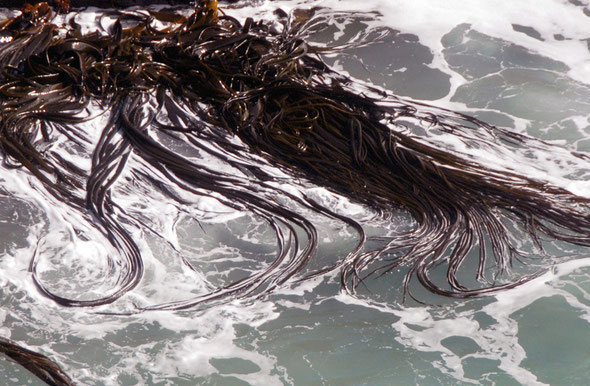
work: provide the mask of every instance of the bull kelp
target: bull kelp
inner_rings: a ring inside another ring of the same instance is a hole
[[[459,298],[480,296],[528,282],[543,271],[513,280],[486,279],[487,264],[493,259],[499,273],[508,270],[513,260],[526,258],[511,236],[515,223],[541,251],[544,237],[584,246],[590,245],[589,200],[560,187],[516,172],[498,170],[411,134],[410,128],[416,125],[454,137],[472,147],[552,149],[549,144],[490,125],[469,116],[402,99],[380,89],[356,82],[325,65],[320,55],[338,49],[311,44],[307,38],[321,17],[310,10],[289,15],[278,10],[276,24],[247,18],[244,23],[224,13],[214,1],[200,1],[190,13],[170,10],[106,11],[103,17],[113,19],[104,32],[88,32],[71,17],[58,24],[48,4],[26,5],[19,15],[1,22],[0,141],[6,167],[25,168],[40,181],[49,194],[89,220],[106,236],[119,255],[109,257],[109,266],[120,267],[115,287],[104,296],[90,299],[57,294],[44,285],[38,273],[38,253],[29,265],[36,287],[47,297],[66,307],[92,307],[112,303],[142,282],[143,257],[129,230],[134,227],[150,229],[150,225],[127,214],[113,198],[112,190],[125,172],[174,201],[184,200],[179,191],[211,197],[227,206],[252,213],[266,221],[276,235],[277,249],[274,260],[261,270],[196,296],[140,309],[183,309],[214,301],[261,296],[289,282],[306,280],[340,269],[343,288],[352,294],[367,275],[386,273],[401,267],[408,269],[403,283],[395,283],[407,293],[413,277],[435,294]],[[386,238],[377,249],[368,242],[364,227],[353,217],[335,212],[304,194],[278,189],[268,165],[276,166],[293,179],[313,182],[387,215],[396,210],[406,210],[416,222],[411,230]],[[308,215],[276,197],[285,197],[307,211],[343,222],[357,233],[358,243],[338,261],[312,271],[306,268],[317,259],[318,231]],[[91,169],[87,170],[50,147],[58,138],[66,138],[75,147],[92,149]],[[242,175],[231,174],[185,154],[192,149],[217,158],[242,171]],[[461,283],[457,274],[468,258],[478,259],[476,275],[481,284],[474,288]],[[94,117],[89,106],[97,106],[104,123],[97,141],[91,141],[80,125]],[[443,264],[447,267],[446,284],[432,279],[432,271]],[[183,153],[167,146],[163,136],[183,140]],[[129,170],[129,160],[138,160],[144,168]]]
[[[68,386],[75,385],[70,378],[55,362],[43,355],[22,347],[8,339],[0,337],[0,352],[11,358],[18,363],[22,365],[28,370],[49,385]]]

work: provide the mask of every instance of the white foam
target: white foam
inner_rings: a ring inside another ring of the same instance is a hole
[[[394,315],[400,318],[391,325],[399,334],[396,340],[406,347],[410,347],[418,351],[440,353],[445,366],[432,365],[464,382],[475,383],[472,379],[464,378],[463,361],[469,358],[484,358],[500,361],[498,367],[522,384],[531,385],[543,385],[532,372],[520,364],[527,358],[527,353],[520,343],[518,335],[519,329],[518,321],[512,316],[540,299],[561,295],[576,312],[580,318],[590,323],[590,307],[579,300],[571,293],[561,288],[561,281],[567,281],[571,286],[571,274],[590,267],[590,257],[556,264],[553,269],[533,280],[516,288],[498,293],[492,297],[493,301],[480,309],[496,322],[483,328],[477,320],[480,310],[475,308],[464,311],[456,311],[457,303],[446,307],[446,312],[442,313],[438,307],[404,307],[359,299],[343,293],[334,298],[345,304],[361,305],[381,312]],[[480,349],[475,353],[459,356],[443,345],[442,341],[451,337],[464,337],[473,340]],[[585,299],[590,299],[590,294],[578,286]]]
[[[443,63],[441,38],[459,24],[470,24],[472,28],[487,35],[512,42],[526,47],[544,56],[566,63],[570,68],[569,75],[581,83],[590,84],[590,53],[583,38],[588,38],[588,18],[583,12],[583,8],[565,1],[547,0],[525,0],[499,4],[485,0],[462,1],[458,0],[439,1],[435,0],[417,0],[409,2],[371,0],[361,1],[318,0],[305,2],[305,6],[322,6],[343,12],[363,12],[376,10],[384,16],[377,22],[399,30],[419,36],[420,42],[428,46],[437,58],[433,66],[439,67]],[[512,29],[513,23],[533,28],[539,32],[544,42]],[[303,5],[298,2],[267,1],[263,4],[267,7],[275,6],[290,9]],[[557,33],[572,40],[556,40],[554,37]]]

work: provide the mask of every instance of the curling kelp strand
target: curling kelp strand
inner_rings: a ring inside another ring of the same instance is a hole
[[[145,225],[129,216],[113,201],[111,192],[133,158],[150,171],[130,170],[137,179],[158,188],[172,200],[182,200],[174,192],[176,188],[197,195],[210,195],[231,208],[252,213],[270,224],[278,244],[274,260],[263,269],[197,297],[149,307],[153,309],[182,309],[212,301],[263,295],[290,281],[304,280],[340,269],[343,288],[352,293],[367,274],[388,272],[399,267],[407,267],[404,290],[415,276],[430,292],[463,299],[517,286],[536,275],[501,284],[485,282],[486,263],[493,260],[501,273],[508,269],[513,259],[527,257],[512,242],[506,220],[519,224],[541,249],[543,236],[585,246],[590,245],[589,200],[559,187],[513,172],[489,168],[461,153],[453,153],[409,133],[406,126],[413,124],[454,135],[461,140],[497,147],[506,142],[519,147],[551,146],[527,137],[499,129],[465,115],[401,99],[386,92],[358,83],[326,66],[319,54],[331,49],[307,43],[308,30],[321,21],[312,11],[296,17],[278,13],[283,28],[247,18],[243,23],[217,9],[215,1],[201,1],[190,15],[168,11],[109,11],[105,15],[116,18],[106,33],[84,33],[73,17],[65,27],[53,23],[51,8],[46,4],[25,7],[20,15],[0,23],[0,33],[6,42],[0,45],[0,141],[6,165],[25,167],[44,184],[48,193],[87,216],[121,254],[110,258],[121,268],[115,290],[95,300],[66,299],[47,290],[36,273],[36,259],[31,264],[33,279],[43,294],[65,306],[96,306],[111,303],[140,284],[143,271],[142,256],[127,227]],[[381,247],[369,249],[363,226],[352,217],[333,212],[305,195],[285,192],[271,183],[277,179],[264,168],[269,163],[293,177],[305,179],[387,214],[399,209],[409,212],[417,225],[409,231],[389,237]],[[276,194],[287,198],[305,210],[344,222],[359,235],[357,245],[337,263],[306,273],[308,263],[317,257],[318,239],[316,227],[308,217],[276,199]],[[55,153],[42,151],[58,134],[93,150],[91,171],[82,170]],[[228,174],[169,149],[157,137],[168,134],[200,152],[204,152],[244,171],[247,177]],[[96,144],[90,142],[76,124],[88,119],[84,112],[90,103],[97,104],[109,117]],[[477,276],[483,284],[471,289],[458,280],[459,269],[473,251],[479,258]],[[436,283],[431,277],[432,270],[443,263],[447,268],[446,283]],[[395,256],[377,266],[383,256]]]

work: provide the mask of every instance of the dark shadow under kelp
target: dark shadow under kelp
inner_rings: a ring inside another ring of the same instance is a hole
[[[119,286],[103,298],[84,300],[59,296],[44,287],[37,274],[37,259],[30,263],[36,285],[43,294],[64,306],[97,306],[111,303],[138,285],[143,275],[142,256],[125,227],[140,221],[126,218],[110,194],[131,156],[142,160],[155,173],[135,172],[135,176],[160,188],[173,199],[180,200],[166,184],[197,194],[209,193],[226,205],[262,216],[275,231],[278,247],[275,260],[262,270],[196,298],[154,306],[149,309],[184,309],[204,302],[265,294],[289,281],[304,280],[339,268],[343,287],[351,293],[368,273],[384,273],[401,266],[409,267],[403,287],[406,291],[412,276],[433,293],[458,298],[477,296],[512,287],[532,279],[534,275],[503,284],[491,284],[483,277],[487,261],[494,259],[500,273],[509,267],[512,259],[526,256],[515,247],[505,220],[518,222],[540,247],[542,235],[585,246],[590,245],[590,201],[558,187],[511,172],[494,170],[409,135],[403,124],[408,119],[464,137],[500,137],[516,146],[537,146],[541,142],[492,127],[474,118],[401,99],[370,87],[361,85],[325,66],[318,54],[326,49],[307,44],[306,32],[313,23],[313,15],[290,16],[278,12],[283,28],[250,19],[242,23],[218,10],[214,1],[202,1],[189,16],[169,11],[110,11],[109,15],[117,18],[106,34],[84,33],[72,17],[67,27],[54,25],[49,5],[26,6],[20,15],[0,23],[0,141],[6,166],[23,167],[38,178],[50,194],[92,219],[121,254]],[[407,210],[417,222],[413,230],[393,237],[378,250],[367,250],[364,229],[356,220],[333,212],[302,194],[288,197],[311,211],[343,221],[358,232],[360,242],[339,263],[311,273],[302,271],[315,256],[318,243],[315,225],[304,215],[260,193],[272,189],[272,176],[247,156],[255,153],[293,176],[304,178],[385,213],[395,209]],[[110,117],[93,149],[92,170],[85,171],[57,153],[43,150],[57,133],[84,147],[90,144],[78,127],[90,102],[99,104]],[[173,151],[158,141],[155,131],[181,137],[187,145],[220,158],[254,176],[256,184],[216,170]],[[483,286],[467,289],[456,276],[471,251],[479,255],[478,277]],[[447,284],[435,283],[428,274],[441,263],[447,266]],[[384,254],[394,254],[395,258],[373,268]],[[297,236],[297,229],[303,230],[306,237]],[[245,146],[231,139],[236,135]],[[211,141],[217,148],[203,145]]]

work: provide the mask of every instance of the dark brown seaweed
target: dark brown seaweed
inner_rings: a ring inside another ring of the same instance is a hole
[[[354,90],[354,81],[329,69],[318,54],[325,51],[306,42],[306,21],[313,13],[281,18],[285,27],[279,31],[262,21],[246,20],[243,24],[218,10],[215,1],[201,1],[190,16],[168,12],[140,11],[109,11],[118,18],[107,35],[98,33],[83,34],[76,22],[65,28],[53,24],[49,5],[26,6],[20,16],[0,22],[0,34],[11,39],[0,45],[0,143],[6,165],[25,168],[43,182],[49,193],[95,219],[96,224],[122,255],[119,287],[105,297],[93,300],[69,300],[46,290],[36,274],[36,259],[30,263],[34,281],[43,294],[65,306],[94,306],[111,303],[138,285],[144,268],[139,250],[121,221],[124,217],[109,194],[132,156],[142,160],[167,181],[142,173],[135,176],[162,188],[173,199],[178,199],[164,184],[171,184],[196,194],[214,193],[224,204],[259,215],[275,230],[278,248],[275,260],[263,270],[197,298],[151,307],[155,309],[180,309],[215,300],[263,295],[291,280],[305,280],[339,268],[344,289],[352,293],[366,275],[407,267],[404,291],[413,277],[435,294],[459,298],[478,296],[517,286],[539,275],[534,274],[506,283],[486,284],[486,264],[493,259],[500,273],[508,269],[513,259],[527,257],[514,246],[505,219],[516,221],[541,248],[543,236],[584,246],[590,245],[589,200],[558,187],[515,173],[499,172],[407,134],[402,123],[407,117],[459,136],[483,134],[507,139],[518,147],[537,146],[542,142],[491,126],[468,116],[407,101],[368,86],[366,95]],[[273,188],[264,182],[274,180],[258,164],[249,160],[248,153],[260,155],[292,176],[309,180],[385,213],[400,209],[409,212],[418,225],[409,232],[391,237],[384,246],[368,251],[364,229],[355,219],[333,212],[305,196],[290,196],[291,200],[316,213],[342,221],[358,232],[358,245],[337,263],[310,273],[303,273],[310,260],[317,258],[317,229],[306,216],[260,193]],[[90,174],[41,149],[54,130],[67,135],[73,141],[84,142],[84,135],[75,128],[89,102],[100,103],[111,117],[95,147]],[[206,153],[214,150],[201,144],[207,141],[217,144],[215,155],[257,177],[255,183],[212,169],[168,149],[150,133],[154,130],[179,136],[189,145]],[[472,250],[480,257],[477,275],[483,286],[470,289],[459,281],[458,272]],[[434,283],[429,274],[440,264],[447,265],[447,284]],[[72,193],[74,187],[85,189],[85,200]],[[156,18],[167,26],[159,30],[150,22]],[[247,148],[229,140],[237,135]],[[385,260],[375,268],[385,254],[396,258]],[[306,237],[297,237],[298,228]]]
[[[6,338],[0,337],[0,352],[9,357],[17,363],[21,365],[48,385],[57,386],[73,386],[74,384],[68,375],[61,369],[59,365],[46,356],[27,349]]]

